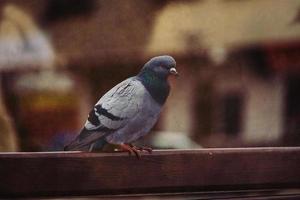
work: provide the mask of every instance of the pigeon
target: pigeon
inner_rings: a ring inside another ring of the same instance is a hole
[[[173,57],[166,55],[154,57],[147,62],[136,76],[131,77],[123,81],[115,86],[102,96],[90,112],[83,128],[77,137],[63,149],[66,151],[95,151],[100,149],[107,144],[112,144],[117,146],[121,150],[140,157],[139,152],[144,151],[151,153],[152,149],[147,147],[136,147],[132,143],[149,132],[156,122],[169,94],[170,90],[168,79],[169,75],[178,75],[176,68],[176,62]]]

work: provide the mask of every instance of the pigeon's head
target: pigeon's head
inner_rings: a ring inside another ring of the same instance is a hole
[[[146,73],[150,73],[160,78],[166,79],[169,75],[178,75],[178,74],[175,67],[176,67],[176,62],[173,57],[166,55],[162,56],[153,57],[152,59],[151,59],[146,63],[141,71],[142,74]]]

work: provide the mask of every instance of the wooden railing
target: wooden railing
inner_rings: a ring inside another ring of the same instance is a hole
[[[0,198],[17,197],[47,197],[89,195],[122,195],[145,194],[149,195],[192,194],[198,193],[207,195],[211,193],[220,195],[224,192],[234,194],[241,191],[248,194],[252,191],[276,191],[288,189],[296,189],[289,198],[300,198],[300,147],[277,147],[275,148],[226,148],[187,150],[155,150],[151,155],[143,154],[140,160],[125,153],[99,153],[65,152],[9,153],[0,153]]]

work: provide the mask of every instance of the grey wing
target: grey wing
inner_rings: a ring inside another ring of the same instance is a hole
[[[130,78],[122,82],[111,90],[106,94],[97,102],[96,107],[101,106],[103,111],[99,117],[100,122],[105,126],[114,129],[118,129],[122,127],[133,117],[138,113],[143,102],[144,95],[145,93],[145,89],[141,82],[134,78]]]
[[[108,135],[120,129],[126,125],[138,112],[143,101],[144,92],[145,92],[144,88],[140,82],[134,78],[129,78],[115,86],[102,97],[96,104],[93,110],[89,114],[88,119],[83,130],[77,138],[77,146],[86,146],[93,143],[100,138]]]

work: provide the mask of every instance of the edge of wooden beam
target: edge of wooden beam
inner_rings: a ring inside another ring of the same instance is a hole
[[[187,192],[221,190],[261,189],[280,188],[300,188],[300,147],[268,147],[266,148],[221,148],[178,150],[155,150],[151,155],[144,153],[140,160],[125,153],[95,153],[73,152],[32,152],[0,153],[0,197],[13,197],[83,195],[129,194],[144,193]]]

